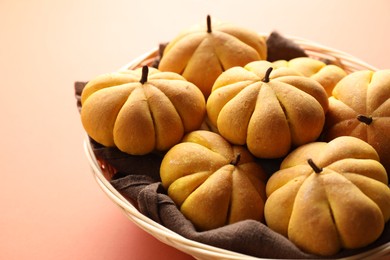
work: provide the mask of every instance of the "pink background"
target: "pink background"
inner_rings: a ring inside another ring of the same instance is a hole
[[[142,1],[42,0],[0,0],[0,145],[1,149],[0,162],[1,169],[0,196],[0,259],[111,259],[193,259],[183,253],[165,245],[136,226],[109,199],[100,189],[93,178],[84,153],[82,143],[85,136],[78,116],[73,89],[74,81],[88,80],[99,74],[113,71],[162,42],[168,41],[183,29],[205,19],[206,14],[262,32],[269,32],[275,29],[284,34],[300,36],[349,53],[381,69],[390,69],[390,14],[390,1],[384,0],[359,1],[355,0],[297,1],[267,1],[189,0]]]

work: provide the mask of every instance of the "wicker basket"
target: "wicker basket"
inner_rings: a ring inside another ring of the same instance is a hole
[[[164,243],[190,255],[198,259],[227,259],[236,260],[265,259],[245,255],[204,244],[188,239],[176,233],[157,223],[139,212],[137,208],[117,191],[110,183],[106,177],[110,166],[105,165],[98,161],[95,156],[90,142],[87,136],[84,142],[84,148],[95,179],[101,188],[111,200],[123,210],[127,217],[142,229]],[[329,60],[333,63],[338,65],[349,73],[354,71],[367,69],[375,71],[378,69],[354,57],[347,53],[337,50],[297,37],[287,36],[305,50],[310,57]],[[390,241],[381,246],[357,255],[351,256],[343,259],[349,260],[356,259],[373,259],[382,258],[380,259],[390,258]],[[160,51],[156,48],[148,53],[144,54],[123,67],[119,70],[133,69],[145,65],[152,65]]]

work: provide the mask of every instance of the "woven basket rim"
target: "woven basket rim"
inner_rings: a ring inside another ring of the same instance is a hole
[[[346,52],[330,47],[324,45],[304,38],[292,35],[283,36],[291,40],[305,50],[309,57],[316,58],[321,58],[325,59],[328,58],[333,59],[335,63],[341,67],[348,73],[359,70],[370,70],[375,71],[379,70],[377,67],[373,66],[362,60]],[[152,61],[157,56],[159,51],[157,46],[155,47],[131,61],[118,69],[121,71],[130,69],[134,69],[137,66],[144,61]],[[268,37],[268,34],[259,32],[261,33],[258,34],[264,37]]]
[[[133,205],[116,190],[105,177],[100,165],[95,156],[87,134],[84,143],[84,150],[96,181],[105,194],[118,206],[122,209],[128,218],[139,227],[162,242],[190,255],[198,259],[219,259],[242,260],[257,260],[266,258],[258,258],[238,253],[208,245],[188,239],[176,233],[147,217],[138,211],[136,207]],[[285,35],[285,37],[292,40],[306,51],[309,57],[320,58],[332,58],[348,73],[359,70],[368,70],[377,71],[377,68],[359,59],[348,53],[322,45],[300,37]],[[149,65],[153,62],[159,51],[157,46],[118,69],[120,71],[137,68],[140,64]],[[390,256],[390,241],[374,249],[352,256],[341,259],[347,260],[360,259],[368,257]],[[263,36],[267,36],[269,34],[262,33],[258,33]]]

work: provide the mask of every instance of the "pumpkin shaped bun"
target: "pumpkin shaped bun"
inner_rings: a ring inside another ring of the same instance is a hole
[[[251,61],[265,59],[267,55],[267,50],[265,38],[261,36],[256,32],[224,22],[216,21],[212,22],[210,16],[207,16],[207,24],[199,24],[182,32],[175,38],[169,42],[164,51],[158,67],[160,71],[171,71],[182,74],[188,80],[200,88],[207,99],[216,78],[225,70],[235,66],[243,66]]]
[[[376,71],[364,70],[351,73],[340,81],[333,90],[332,97],[329,98],[329,108],[324,129],[325,142],[340,136],[347,135],[359,138],[367,142],[375,148],[379,155],[381,162],[385,167],[388,173],[390,172],[390,74],[390,70],[384,70]]]
[[[280,170],[274,173],[267,182],[266,191],[268,197],[265,207],[265,217],[268,227],[287,237],[299,247],[305,251],[318,255],[331,256],[343,248],[352,249],[363,247],[375,241],[383,232],[385,223],[390,219],[390,192],[386,170],[379,161],[379,157],[374,148],[367,143],[357,138],[348,136],[341,136],[329,142],[315,142],[304,145],[291,152],[281,163]]]
[[[309,57],[299,57],[289,60],[279,60],[272,63],[277,67],[287,67],[296,70],[304,76],[313,78],[321,84],[325,89],[328,95],[331,96],[333,89],[338,82],[348,74],[340,67],[336,65],[332,64],[327,64],[320,60]]]
[[[302,76],[296,76],[294,71],[285,68],[273,69],[272,63],[265,61],[254,61],[243,67],[235,67],[225,71],[219,76],[214,85],[206,105],[208,117],[211,123],[215,125],[221,135],[232,143],[239,145],[246,145],[252,154],[260,158],[279,158],[284,156],[294,147],[316,140],[322,132],[325,120],[325,113],[328,108],[328,97],[323,87],[315,80]]]
[[[90,81],[84,88],[81,99],[82,103],[81,118],[83,126],[90,137],[104,146],[115,146],[122,151],[134,155],[143,155],[155,151],[166,151],[181,140],[185,133],[198,129],[204,120],[205,112],[205,100],[200,90],[193,84],[184,79],[180,74],[169,72],[161,72],[156,69],[145,66],[141,68],[101,75]]]
[[[265,198],[265,188],[266,174],[245,147],[232,145],[216,133],[204,130],[197,130],[186,135],[182,142],[171,148],[163,158],[160,169],[160,174],[163,186],[167,189],[169,195],[183,213],[194,225],[199,230],[209,230],[242,220],[249,219],[263,221],[263,213]]]

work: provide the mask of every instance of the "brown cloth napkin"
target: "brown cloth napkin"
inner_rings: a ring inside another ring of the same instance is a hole
[[[124,197],[137,202],[139,211],[148,217],[182,236],[192,240],[213,246],[256,257],[264,258],[283,259],[306,259],[325,258],[305,253],[297,248],[292,242],[283,236],[273,231],[262,223],[252,220],[246,220],[208,231],[198,232],[190,222],[181,213],[174,203],[167,194],[159,181],[153,180],[147,175],[141,175],[131,174],[111,181],[111,183]],[[390,241],[390,227],[388,223],[381,237],[375,242],[367,247],[354,250],[344,250],[329,258],[340,258],[355,255],[377,247]]]
[[[167,194],[160,181],[159,168],[163,154],[150,154],[143,156],[133,156],[122,152],[115,148],[104,147],[90,139],[96,158],[102,162],[107,163],[116,170],[115,174],[107,177],[112,185],[126,198],[136,206],[141,213],[180,235],[186,238],[209,245],[260,258],[289,259],[300,259],[323,258],[303,252],[285,237],[271,230],[265,224],[252,220],[247,220],[208,231],[198,232],[194,227],[191,222],[187,220]],[[270,35],[272,41],[268,51],[271,55],[271,59],[277,59],[280,55],[284,60],[288,51],[289,59],[306,55],[303,51],[279,34],[275,33]],[[344,250],[329,258],[339,258],[354,255],[382,245],[390,241],[390,226],[388,222],[381,237],[372,244],[367,247],[355,250]],[[75,94],[79,111],[81,107],[80,96],[86,82],[75,82]],[[266,169],[270,174],[279,165],[277,160],[270,169]],[[276,57],[273,53],[277,53]]]
[[[298,45],[278,32],[274,30],[267,38],[267,60],[271,62],[278,60],[290,60],[294,58],[301,57],[306,57],[308,56],[302,48]]]
[[[132,199],[136,199],[139,211],[150,218],[182,236],[195,241],[244,254],[266,258],[307,258],[310,256],[302,252],[293,244],[284,237],[272,231],[263,224],[257,221],[251,220],[244,221],[207,231],[199,232],[195,229],[191,222],[184,217],[170,198],[166,193],[160,182],[146,183],[151,180],[146,175],[130,175],[117,179],[111,181],[111,184],[122,194],[127,198]]]

